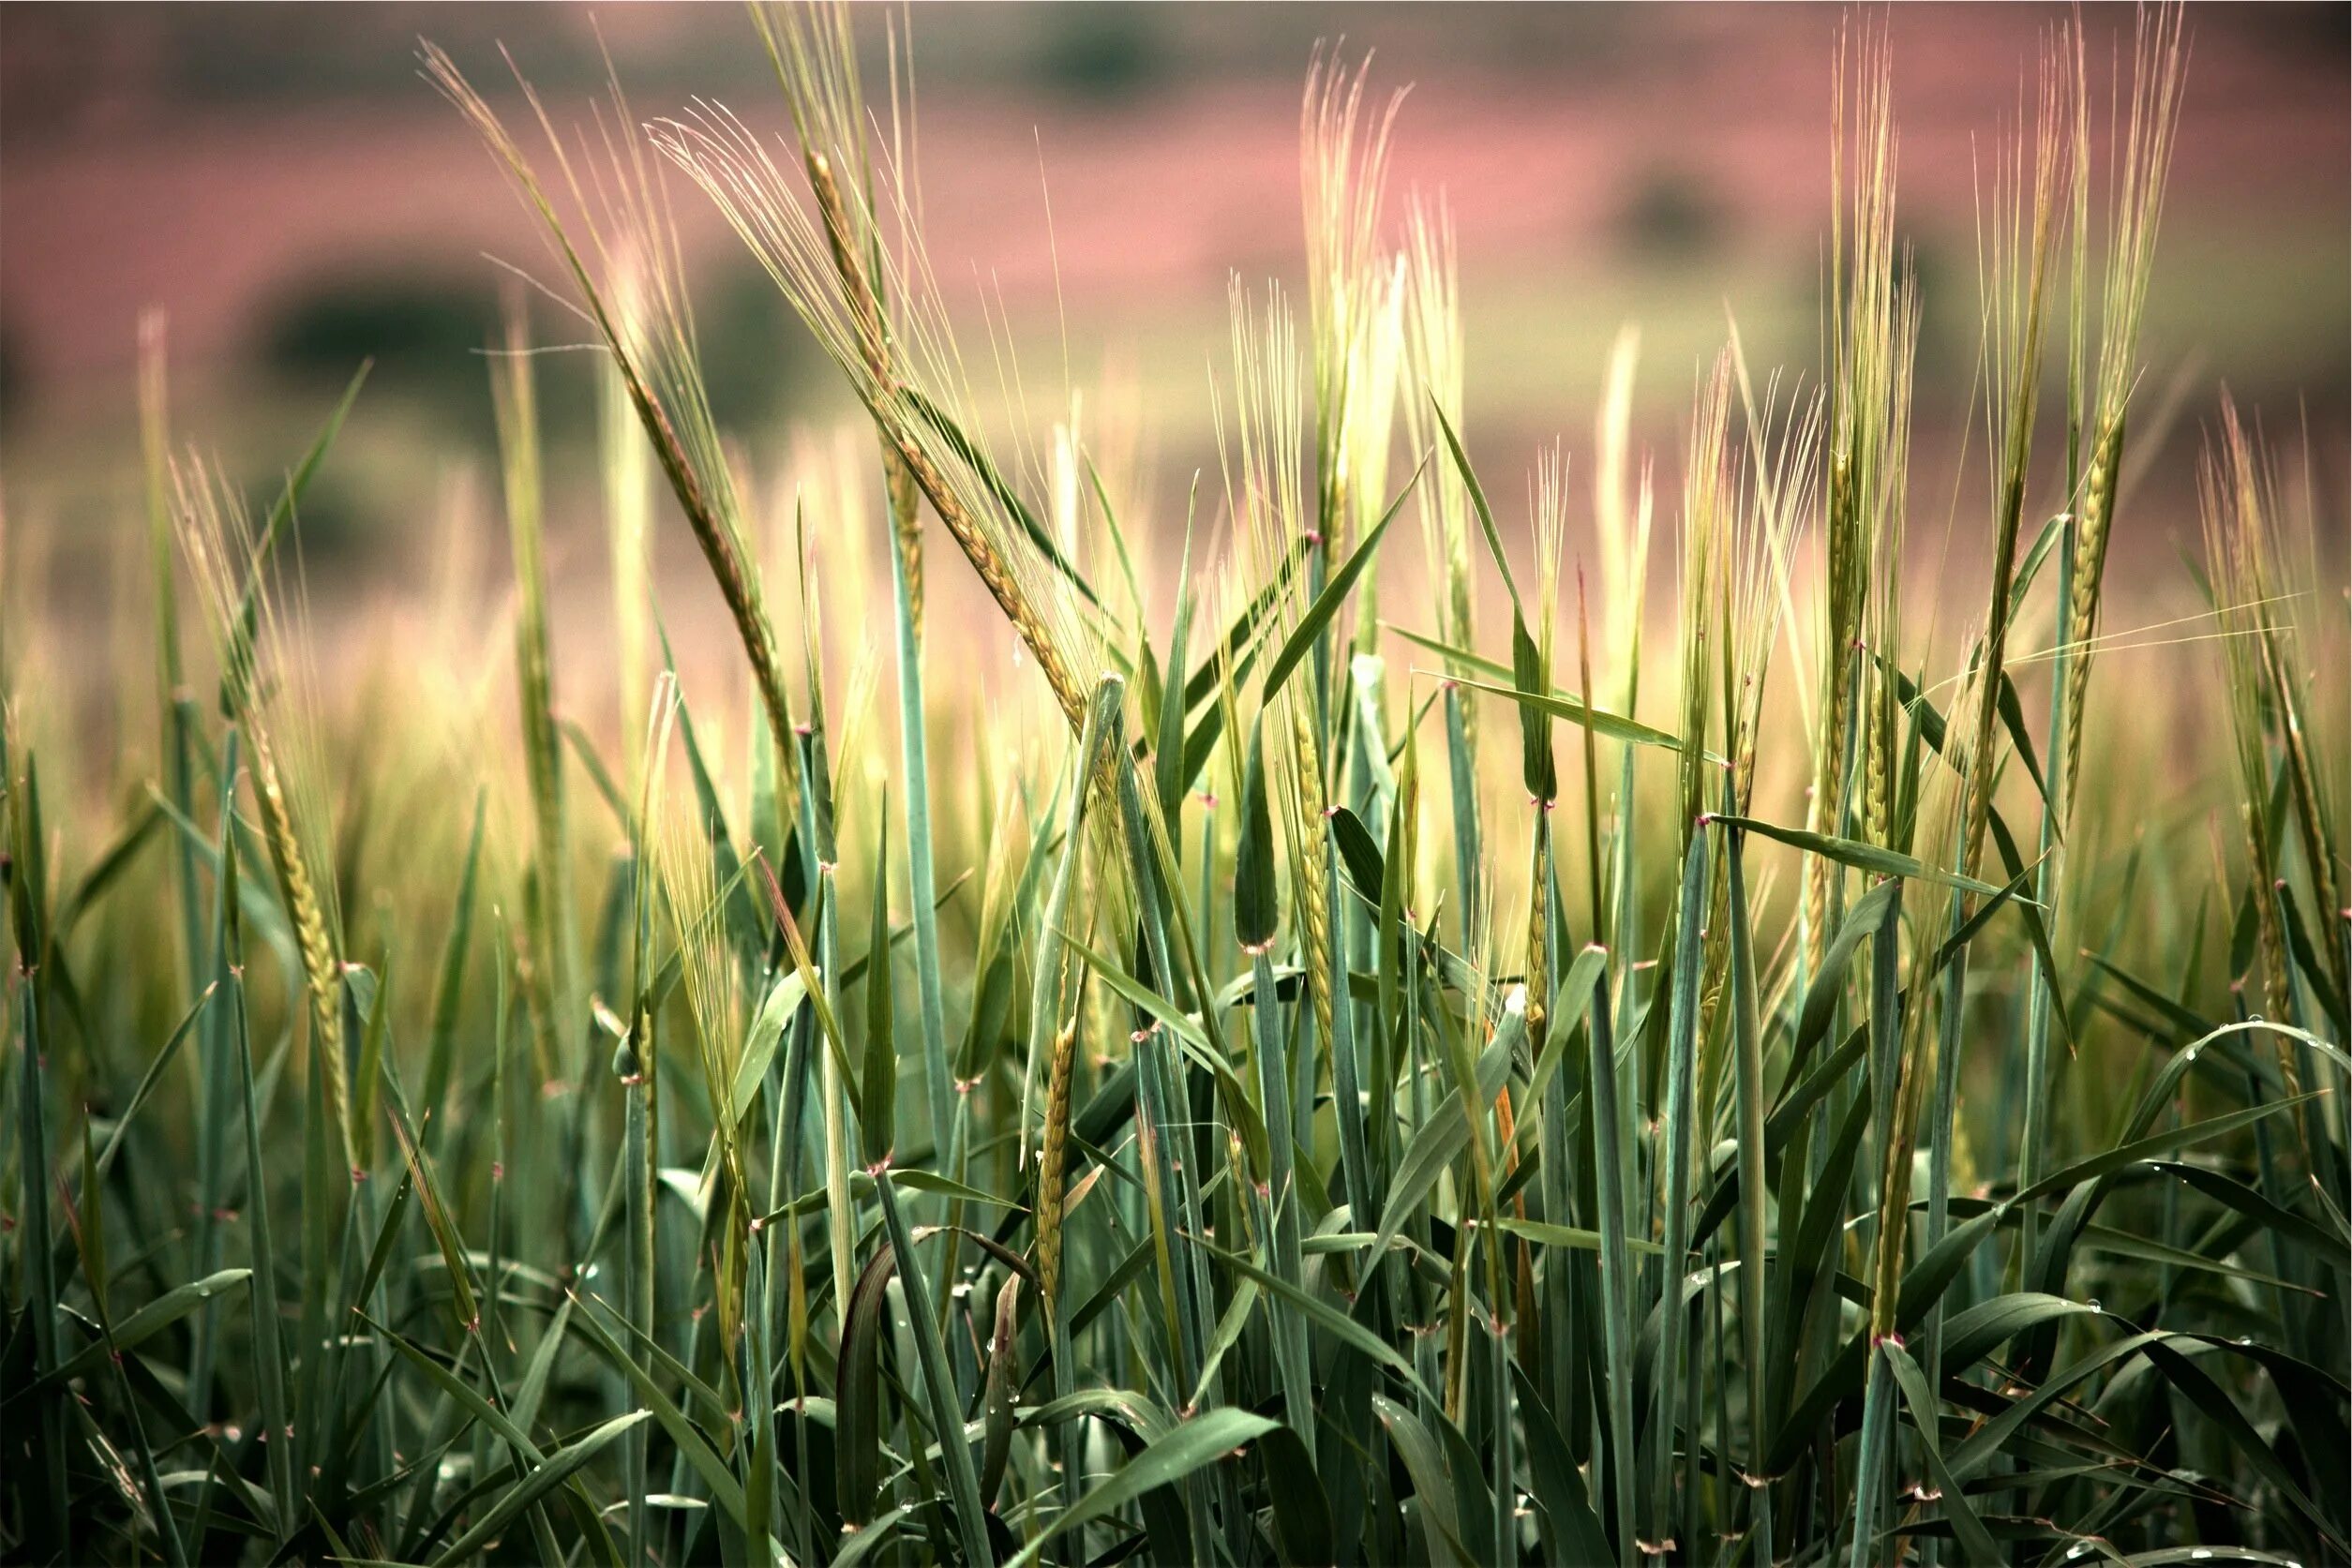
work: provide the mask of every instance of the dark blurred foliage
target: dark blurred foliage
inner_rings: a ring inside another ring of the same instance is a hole
[[[337,268],[320,272],[315,282],[284,299],[257,330],[259,360],[277,375],[329,390],[348,380],[360,361],[373,359],[372,398],[404,398],[441,407],[454,426],[480,428],[490,413],[482,350],[499,335],[497,303],[487,288],[466,277]]]
[[[2249,35],[2263,38],[2283,55],[2310,53],[2317,57],[2344,59],[2352,47],[2352,7],[2340,4],[2274,4],[2233,7],[2232,22],[2246,29]]]
[[[551,97],[603,83],[607,52],[635,94],[652,99],[686,90],[742,98],[772,84],[762,52],[742,47],[742,14],[728,6],[537,6],[493,0],[466,4],[283,5],[233,0],[187,5],[139,2],[118,5],[12,4],[0,8],[0,134],[18,139],[59,135],[95,121],[180,109],[416,101],[415,44],[427,35],[462,59],[492,59],[502,41]],[[956,87],[1022,94],[1042,87],[1069,100],[1112,108],[1179,80],[1294,75],[1318,43],[1387,54],[1425,69],[1462,69],[1562,88],[1641,67],[1640,7],[1601,5],[1325,6],[1293,3],[1176,7],[1130,0],[1037,6],[982,1],[915,7],[911,19],[919,70],[951,69]],[[1791,12],[1790,23],[1829,28],[1836,10],[1823,6]],[[871,69],[881,72],[882,26],[861,29]]]
[[[714,411],[724,428],[751,428],[784,416],[793,399],[815,385],[831,394],[835,382],[812,337],[788,306],[767,273],[747,258],[732,260],[695,282],[697,330],[705,376]]]
[[[1621,242],[1637,254],[1658,259],[1688,259],[1701,256],[1717,246],[1729,224],[1721,202],[1708,184],[1694,172],[1671,167],[1654,167],[1640,173],[1631,184],[1617,217],[1617,228]]]
[[[1168,50],[1155,6],[1118,2],[1076,6],[1062,24],[1047,36],[1041,60],[1042,74],[1062,93],[1079,100],[1112,103],[1129,100],[1167,80]]]
[[[323,397],[342,387],[362,361],[373,361],[366,396],[371,407],[393,402],[441,429],[444,437],[487,447],[494,429],[486,350],[504,340],[501,307],[493,290],[479,277],[440,273],[384,272],[348,267],[322,269],[256,325],[256,360],[294,392]],[[744,429],[779,417],[810,379],[815,351],[765,273],[748,261],[728,264],[696,281],[697,335],[712,403],[725,426]],[[592,411],[592,352],[577,350],[586,334],[571,317],[533,295],[531,337],[538,349],[537,385],[543,427],[553,440],[585,438]]]
[[[298,507],[294,535],[305,571],[311,580],[329,583],[351,580],[347,575],[366,562],[385,530],[403,520],[388,514],[382,498],[363,480],[328,463],[305,485]],[[284,471],[256,470],[243,474],[239,485],[247,505],[258,515],[282,496]]]
[[[5,425],[17,411],[29,381],[21,345],[20,336],[11,323],[0,320],[0,425]]]
[[[134,3],[110,6],[31,4],[0,8],[0,136],[20,142],[69,134],[91,124],[175,110],[382,102],[430,94],[416,75],[416,47],[421,32],[472,57],[492,57],[502,37],[529,41],[535,78],[554,88],[601,78],[592,32],[506,3],[450,6]]]

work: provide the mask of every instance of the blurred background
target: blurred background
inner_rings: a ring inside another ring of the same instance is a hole
[[[1373,54],[1376,90],[1411,86],[1396,127],[1389,217],[1400,224],[1411,192],[1444,193],[1459,227],[1468,332],[1469,429],[1491,489],[1516,502],[1536,445],[1564,437],[1580,493],[1607,346],[1626,321],[1644,330],[1637,424],[1670,493],[1693,380],[1735,317],[1753,364],[1817,369],[1836,7],[968,5],[862,13],[876,101],[886,22],[910,25],[930,252],[984,363],[983,298],[1044,418],[1076,387],[1147,431],[1147,489],[1178,516],[1192,470],[1214,461],[1208,376],[1226,370],[1226,279],[1301,281],[1297,124],[1302,80],[1319,39]],[[489,473],[493,440],[482,345],[494,330],[502,260],[549,276],[541,242],[472,134],[415,71],[418,37],[435,39],[512,114],[502,43],[566,126],[585,123],[610,58],[640,117],[671,112],[697,93],[781,129],[782,100],[742,13],[732,6],[207,5],[0,9],[0,463],[9,524],[58,541],[40,602],[67,615],[103,599],[110,542],[136,537],[135,324],[143,306],[168,311],[175,439],[213,450],[262,492],[298,454],[360,357],[379,368],[303,519],[313,585],[422,573],[456,474]],[[2116,547],[2120,592],[2150,572],[2179,583],[2176,545],[2195,544],[2191,462],[2222,382],[2277,432],[2307,427],[2321,516],[2343,517],[2352,261],[2345,6],[2193,6],[2190,81],[2147,330],[2147,399],[2179,411]],[[2075,13],[2087,28],[2097,123],[2134,22],[2129,7],[1914,5],[1892,12],[1901,166],[1899,216],[1926,290],[1913,509],[1940,532],[1984,450],[1964,447],[1975,352],[1976,173],[2015,119],[2042,37]],[[849,414],[846,396],[734,237],[682,181],[674,194],[720,419],[754,453],[783,453],[790,428],[831,429]],[[559,577],[598,567],[590,366],[577,355],[545,360]],[[480,540],[487,569],[503,554],[493,504]],[[543,306],[543,342],[582,336]]]

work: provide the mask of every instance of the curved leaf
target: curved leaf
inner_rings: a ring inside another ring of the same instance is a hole
[[[1007,1563],[1007,1568],[1018,1568],[1038,1559],[1046,1544],[1067,1531],[1108,1516],[1154,1488],[1173,1484],[1277,1427],[1277,1422],[1231,1407],[1221,1407],[1179,1423],[1086,1494],[1075,1505],[1060,1514]]]

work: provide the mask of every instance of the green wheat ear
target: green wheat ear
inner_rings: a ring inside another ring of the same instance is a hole
[[[279,585],[282,567],[270,549],[287,515],[274,512],[264,531],[255,533],[237,496],[207,463],[195,459],[174,470],[174,532],[205,606],[207,627],[223,665],[222,716],[238,726],[250,754],[249,781],[263,844],[292,933],[311,1028],[311,1046],[337,1154],[354,1177],[365,1174],[361,1135],[351,1107],[343,971],[333,885],[322,881],[322,823],[310,715],[296,705],[307,684],[298,662],[298,629],[292,624]]]

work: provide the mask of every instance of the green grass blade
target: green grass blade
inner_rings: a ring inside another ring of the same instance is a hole
[[[1038,1560],[1046,1543],[1072,1530],[1109,1516],[1155,1488],[1177,1482],[1259,1437],[1279,1425],[1266,1418],[1227,1407],[1204,1412],[1178,1424],[1065,1511],[1008,1562],[1007,1568],[1020,1568]]]
[[[1331,574],[1300,618],[1267,667],[1262,682],[1261,702],[1270,702],[1290,674],[1316,647],[1326,628],[1344,605],[1358,580],[1373,560],[1377,546],[1417,483],[1426,457],[1372,529],[1367,531],[1344,562]]]
[[[610,1420],[537,1464],[471,1528],[434,1558],[434,1568],[448,1568],[496,1539],[516,1518],[596,1456],[601,1450],[648,1419],[648,1411],[638,1411]]]
[[[2005,889],[1975,878],[1928,866],[1910,855],[1858,841],[1778,826],[1750,817],[1715,814],[1708,819],[1745,832],[1750,832],[1875,875],[1897,877],[1990,897],[2000,897]]]

